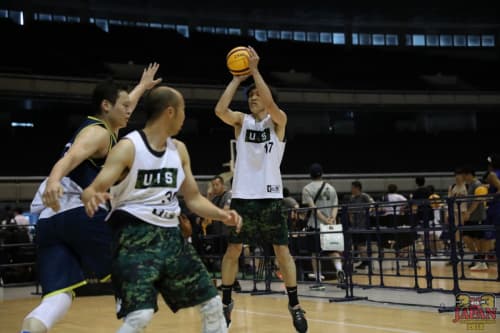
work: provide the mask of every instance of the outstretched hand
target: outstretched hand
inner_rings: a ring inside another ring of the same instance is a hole
[[[249,54],[249,67],[250,71],[252,74],[258,71],[258,64],[260,60],[260,58],[259,56],[253,47],[249,46],[247,47]]]
[[[159,78],[155,80],[154,78],[158,70],[160,65],[156,63],[150,63],[147,68],[144,69],[141,79],[139,84],[143,85],[147,90],[151,89],[157,85],[158,84],[162,82],[162,78]]]

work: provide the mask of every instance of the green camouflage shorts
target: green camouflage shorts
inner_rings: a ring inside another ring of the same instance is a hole
[[[119,223],[123,226],[115,230],[116,248],[113,258],[112,279],[115,290],[117,306],[117,317],[121,318],[133,311],[152,308],[157,311],[157,297],[159,292],[174,313],[182,308],[194,306],[202,303],[216,296],[217,292],[205,267],[192,246],[184,240],[178,228],[165,228],[159,227],[135,220],[128,216],[126,223]]]
[[[282,199],[232,199],[231,204],[231,208],[237,211],[243,217],[243,227],[239,234],[237,234],[234,227],[230,228],[231,232],[229,239],[229,243],[243,243],[255,245],[265,244],[282,245],[288,245],[288,231],[286,213],[282,211]]]

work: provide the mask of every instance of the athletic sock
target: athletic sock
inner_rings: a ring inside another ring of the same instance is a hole
[[[228,285],[223,285],[221,286],[222,294],[222,302],[224,305],[228,305],[232,302],[231,301],[232,285],[226,286]]]
[[[289,303],[290,307],[293,307],[300,303],[298,301],[297,286],[293,286],[295,287],[286,287],[287,293],[289,299]]]

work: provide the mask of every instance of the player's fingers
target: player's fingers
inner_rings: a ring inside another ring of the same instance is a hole
[[[99,200],[97,198],[93,198],[90,203],[91,211],[92,211],[92,215],[94,215],[94,214],[97,210],[99,206]]]
[[[240,232],[243,225],[243,222],[241,216],[238,215],[237,218],[237,223],[236,230],[238,234]]]
[[[85,204],[85,209],[86,213],[89,217],[93,217],[93,211],[92,211],[90,202],[87,202],[86,206]]]

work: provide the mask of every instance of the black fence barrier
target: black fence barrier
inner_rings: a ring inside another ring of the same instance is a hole
[[[491,282],[499,279],[498,253],[494,253],[492,243],[488,251],[483,250],[479,252],[472,250],[465,251],[464,241],[465,233],[490,234],[491,244],[494,238],[498,239],[498,227],[488,223],[486,218],[476,225],[462,221],[462,214],[457,214],[462,206],[467,206],[474,202],[493,204],[499,197],[484,196],[476,197],[450,198],[446,200],[427,200],[389,203],[377,203],[355,206],[351,205],[343,206],[341,210],[341,218],[346,247],[344,254],[344,264],[348,287],[352,287],[352,276],[367,276],[368,284],[356,283],[355,285],[365,288],[376,287],[388,287],[383,280],[387,277],[409,277],[414,279],[414,287],[405,287],[419,292],[438,291],[457,293],[464,290],[460,286],[461,281],[467,280]],[[482,278],[466,276],[463,266],[469,262],[497,266],[488,270],[489,274],[496,274],[496,278]],[[445,276],[433,273],[433,263],[446,261],[451,268],[451,276]],[[354,255],[363,262],[368,262],[366,274],[359,272],[351,266]],[[351,223],[353,213],[363,213],[365,224],[360,228],[353,228]],[[362,239],[366,246],[366,251],[360,251],[350,245],[353,238]],[[382,265],[389,260],[396,263],[396,274],[388,274]],[[434,280],[452,280],[452,287],[448,289],[435,287]],[[407,260],[413,274],[401,274],[399,264]],[[399,206],[401,210],[400,215],[388,214],[383,208]],[[437,249],[436,242],[446,243],[447,247],[443,250]],[[378,274],[374,273],[373,264],[378,263]],[[448,239],[436,237],[437,233],[447,235]],[[424,275],[419,274],[420,264],[424,266]],[[372,280],[376,275],[379,279],[377,285]],[[377,252],[373,253],[372,244],[376,244]],[[406,254],[405,258],[399,257],[403,249]],[[478,258],[466,258],[466,256],[482,256]],[[424,284],[420,286],[419,281],[424,278]],[[395,258],[386,258],[390,254],[395,255]],[[421,249],[416,245],[421,242]],[[478,290],[466,290],[472,292]]]
[[[318,209],[335,207],[319,207],[311,210],[315,228],[308,228],[304,217],[310,209],[302,208],[287,211],[289,218],[289,249],[296,262],[298,281],[318,290],[325,286],[333,286],[342,290],[345,296],[331,301],[344,301],[360,299],[354,295],[355,288],[395,288],[415,290],[420,293],[434,291],[457,293],[462,291],[475,292],[480,290],[463,290],[471,287],[462,287],[465,281],[493,282],[499,278],[490,276],[498,273],[498,253],[493,252],[491,247],[488,251],[471,250],[464,245],[469,242],[470,232],[488,233],[497,239],[500,226],[489,224],[487,218],[479,224],[471,224],[463,220],[462,208],[475,202],[490,206],[500,204],[498,196],[467,197],[429,200],[415,200],[395,202],[377,202],[366,204],[347,204],[338,206],[337,224],[343,229],[325,230],[318,221]],[[34,226],[0,225],[0,276],[3,286],[23,285],[38,285],[36,275],[36,250],[32,241]],[[245,248],[240,259],[240,279],[253,281],[252,290],[242,290],[256,295],[274,293],[271,282],[280,280],[281,276],[272,247],[261,244],[252,244]],[[225,250],[227,238],[214,236],[206,237],[201,234],[195,246],[215,278],[220,278],[220,263]],[[330,238],[324,235],[342,235],[343,247],[336,251],[325,251],[322,247]],[[467,265],[483,263],[489,266],[488,276],[470,274]],[[449,267],[444,275],[435,269],[438,262]],[[340,259],[342,266],[342,278],[340,280],[334,262]],[[393,285],[394,278],[407,279],[406,286],[398,284]],[[452,281],[444,288],[437,280]],[[332,257],[330,252],[337,252],[340,257]],[[358,260],[364,269],[354,265]]]
[[[11,287],[37,285],[36,264],[36,249],[33,242],[34,226],[26,225],[18,225],[13,223],[0,225],[0,286],[5,287]]]
[[[345,297],[331,301],[359,300],[354,294],[354,288],[390,288],[414,290],[419,293],[437,291],[457,294],[459,292],[479,292],[479,290],[465,290],[461,285],[465,281],[475,281],[492,282],[498,280],[498,276],[490,277],[498,273],[498,260],[492,246],[487,252],[468,249],[465,245],[468,232],[487,233],[497,238],[498,228],[488,222],[486,218],[479,224],[471,224],[462,220],[461,207],[478,201],[481,205],[496,203],[500,198],[496,196],[477,196],[459,198],[414,200],[395,202],[376,202],[368,204],[347,204],[338,206],[337,224],[342,225],[342,230],[326,231],[318,226],[317,210],[330,207],[320,207],[313,209],[312,215],[314,219],[316,228],[306,228],[306,221],[300,221],[308,208],[288,210],[289,215],[298,216],[298,220],[290,221],[289,247],[297,265],[297,280],[308,285],[313,289],[321,290],[325,285],[337,286],[345,291]],[[253,280],[253,292],[257,291],[257,284],[264,282],[266,291],[270,292],[270,281],[279,281],[273,271],[275,256],[253,252],[242,255],[241,262],[251,266],[253,270],[251,275],[240,265],[241,274],[239,278]],[[344,279],[335,281],[335,269],[332,264],[332,257],[320,247],[326,241],[324,235],[338,234],[343,236],[343,251],[337,251],[341,256]],[[483,263],[489,266],[488,276],[468,274],[466,266],[470,264]],[[406,285],[387,283],[389,277],[393,283],[395,279],[406,278]],[[362,224],[352,225],[356,214],[362,217]],[[356,261],[366,264],[364,269],[359,269],[354,265]],[[318,268],[311,279],[313,260]],[[323,282],[323,274],[335,282]],[[311,249],[311,239],[315,240],[315,249]],[[222,253],[210,257],[221,259]],[[450,267],[437,270],[439,266]],[[439,280],[452,282],[443,284]],[[203,259],[208,257],[201,252]],[[214,272],[214,278],[220,272]]]

